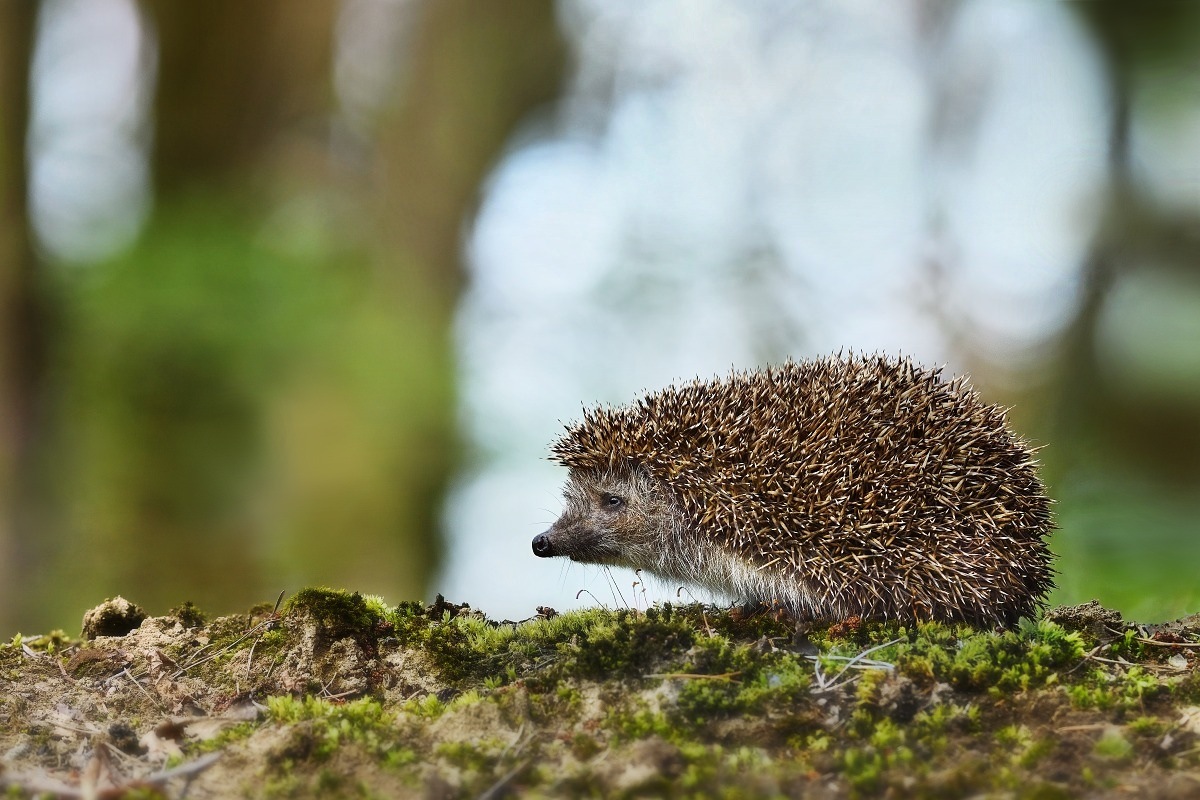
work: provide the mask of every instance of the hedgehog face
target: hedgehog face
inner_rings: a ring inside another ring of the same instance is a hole
[[[668,499],[659,484],[641,470],[604,471],[572,468],[564,492],[567,507],[550,529],[533,540],[533,552],[540,557],[564,556],[578,562],[646,568],[652,564],[654,553],[661,552],[663,537],[670,528],[673,517]]]

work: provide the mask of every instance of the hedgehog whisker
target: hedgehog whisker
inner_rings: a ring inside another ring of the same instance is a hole
[[[627,609],[631,607],[620,590],[618,582],[612,574],[610,567],[605,564],[603,571],[608,582],[611,590],[614,594],[614,603],[617,603],[619,597],[620,604]]]
[[[575,596],[576,601],[584,594],[588,595],[603,608],[607,611],[608,607],[603,603],[588,589],[584,588],[579,590]]]

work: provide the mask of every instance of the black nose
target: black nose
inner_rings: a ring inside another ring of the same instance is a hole
[[[533,539],[532,545],[533,553],[539,557],[550,557],[554,554],[550,539],[545,533],[541,533]]]

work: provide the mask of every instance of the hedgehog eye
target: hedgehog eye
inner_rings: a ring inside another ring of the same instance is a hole
[[[613,494],[604,493],[601,497],[602,504],[610,510],[619,510],[623,508],[625,504],[625,500],[621,497]]]

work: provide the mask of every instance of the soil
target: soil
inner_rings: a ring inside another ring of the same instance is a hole
[[[1200,614],[1162,625],[1135,625],[1096,604],[1057,608],[1013,631],[982,631],[958,625],[843,622],[833,626],[798,626],[769,612],[695,605],[539,614],[522,622],[497,622],[461,603],[388,605],[378,598],[311,588],[280,604],[211,620],[186,603],[166,616],[152,617],[118,597],[88,612],[83,636],[16,637],[0,647],[0,786],[12,797],[412,797],[809,796],[1200,797]]]

